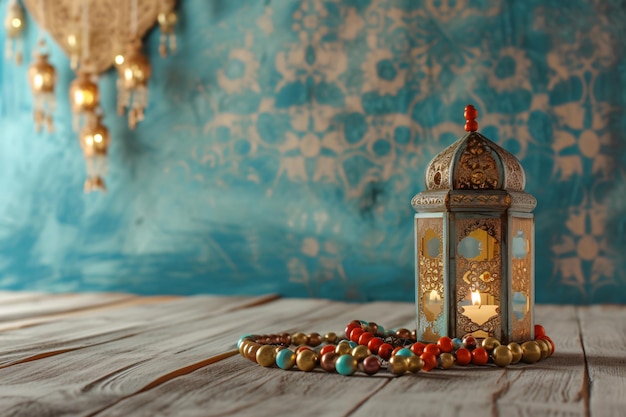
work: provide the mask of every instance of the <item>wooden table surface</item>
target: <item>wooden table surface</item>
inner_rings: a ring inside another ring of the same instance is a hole
[[[0,292],[0,416],[215,416],[219,415],[376,416],[626,416],[626,306],[536,306],[536,320],[543,324],[558,347],[553,357],[534,365],[518,365],[503,369],[495,367],[458,367],[397,377],[382,372],[370,378],[360,372],[350,378],[317,370],[309,373],[263,368],[238,356],[235,344],[241,334],[292,331],[338,332],[352,319],[375,321],[388,327],[414,327],[414,304],[385,302],[354,304],[311,299],[283,299],[276,296],[244,297],[140,297],[122,294],[68,294],[58,295]]]

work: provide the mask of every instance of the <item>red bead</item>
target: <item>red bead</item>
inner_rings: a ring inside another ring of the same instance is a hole
[[[545,329],[542,325],[536,324],[535,323],[534,328],[535,339],[537,339],[543,336],[546,336]]]
[[[427,372],[433,369],[437,366],[437,357],[433,354],[425,351],[425,352],[420,355],[420,356],[424,363],[422,369],[422,370]]]
[[[360,335],[358,342],[359,345],[362,345],[367,346],[369,341],[370,340],[375,336],[371,333],[367,331],[366,331]]]
[[[354,342],[358,344],[359,338],[364,332],[365,331],[361,328],[354,328],[350,333],[349,339]]]
[[[332,345],[328,344],[330,345],[326,345],[320,349],[319,354],[321,356],[322,356],[326,353],[331,352],[335,352],[336,346]]]
[[[387,360],[391,357],[393,350],[394,349],[392,345],[388,343],[384,343],[380,345],[378,350],[378,354],[382,359]]]
[[[412,344],[410,348],[410,349],[414,354],[418,356],[422,354],[426,345],[425,344],[420,342],[415,342],[417,343]]]
[[[441,337],[437,343],[437,345],[439,348],[441,352],[448,353],[452,352],[454,348],[452,340],[450,337],[444,336],[445,337]]]
[[[465,336],[467,337],[463,338],[463,344],[465,347],[466,348],[471,351],[472,350],[477,346],[477,342],[475,338],[472,336]]]
[[[360,328],[360,325],[357,325],[353,323],[351,323],[347,325],[344,331],[345,332],[345,336],[348,338],[350,337],[350,333],[356,328]]]
[[[468,132],[474,132],[478,130],[478,123],[474,120],[468,120],[465,125],[465,130]]]
[[[429,344],[425,346],[424,351],[424,352],[433,354],[434,356],[438,356],[441,352],[439,346],[438,348],[437,344]]]
[[[378,354],[379,348],[384,343],[383,339],[382,339],[378,337],[373,337],[375,338],[370,339],[367,345],[368,349],[374,354]]]
[[[468,105],[465,107],[464,114],[464,118],[467,120],[471,120],[477,118],[478,114],[478,112],[476,108],[472,105]]]
[[[366,374],[371,375],[372,375],[378,372],[380,368],[380,362],[377,357],[376,357],[372,355],[365,357],[362,364],[363,366],[363,370]]]
[[[486,365],[489,359],[489,355],[487,351],[483,348],[478,348],[474,349],[471,354],[472,356],[472,363],[476,365]]]
[[[393,349],[392,354],[391,356],[395,356],[397,352],[403,348],[402,346],[398,346]]]
[[[306,346],[302,345],[304,346],[300,346],[297,348],[295,353],[297,354],[304,350],[313,350],[310,347]]]
[[[465,348],[460,348],[455,352],[456,358],[456,362],[458,365],[465,366],[471,363],[472,359],[472,355],[470,351]]]

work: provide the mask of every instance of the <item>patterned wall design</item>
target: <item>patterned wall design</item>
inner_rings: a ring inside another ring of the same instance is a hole
[[[132,133],[115,114],[115,73],[108,73],[100,79],[107,124],[113,135],[107,195],[82,194],[84,163],[71,123],[65,92],[72,76],[67,59],[53,46],[53,60],[60,74],[55,134],[35,135],[31,120],[32,103],[22,67],[0,60],[0,288],[57,291],[107,290],[145,293],[266,293],[357,300],[384,299],[413,300],[412,196],[424,188],[424,169],[429,160],[463,133],[462,107],[471,102],[479,109],[480,132],[515,154],[527,169],[527,191],[537,196],[536,298],[538,302],[626,302],[626,142],[626,56],[626,8],[623,1],[611,0],[500,0],[278,0],[272,1],[180,0],[179,54],[163,60],[158,56],[158,32],[149,33],[146,44],[154,69],[146,121]],[[30,57],[37,30],[31,21],[25,45]],[[7,0],[0,1],[2,20]]]

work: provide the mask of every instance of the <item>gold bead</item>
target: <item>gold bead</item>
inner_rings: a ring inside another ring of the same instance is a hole
[[[266,367],[271,367],[275,365],[276,351],[274,345],[263,345],[257,350],[256,355],[256,362],[260,365]]]
[[[439,357],[442,369],[449,369],[454,366],[455,362],[455,358],[453,354],[449,353],[441,353]]]
[[[352,349],[351,354],[358,362],[360,362],[366,357],[370,355],[371,355],[371,353],[367,347],[363,345],[358,345]]]
[[[512,359],[511,363],[514,364],[518,363],[522,358],[523,352],[521,347],[518,343],[514,342],[510,342],[512,343],[509,343],[507,347],[508,347],[512,354]]]
[[[256,354],[258,350],[261,346],[260,344],[254,342],[250,343],[249,343],[247,348],[244,353],[246,358],[254,362],[256,362]]]
[[[297,354],[296,359],[296,364],[299,369],[306,372],[311,371],[315,368],[318,359],[318,355],[313,351],[306,349],[304,349]]]
[[[323,336],[323,340],[328,343],[335,343],[337,339],[337,337],[336,333],[332,332],[328,332]]]
[[[506,346],[498,346],[492,351],[492,356],[495,364],[500,367],[505,367],[511,364],[513,358],[513,354],[510,349]]]
[[[336,346],[335,351],[339,356],[350,353],[352,349],[349,344],[348,342],[341,342]]]
[[[423,368],[424,362],[422,358],[416,355],[412,356],[408,356],[406,360],[408,365],[408,371],[412,373],[416,373],[420,371]]]
[[[522,344],[521,347],[523,352],[522,359],[525,362],[531,364],[537,362],[541,357],[541,350],[538,344],[534,341],[529,341]]]
[[[239,350],[240,354],[245,358],[246,357],[245,352],[245,350],[251,342],[250,340],[246,339],[245,339],[240,343]]]
[[[501,345],[500,341],[494,337],[486,337],[482,342],[482,347],[490,353],[497,347]]]
[[[551,347],[547,341],[539,339],[534,341],[539,345],[541,353],[540,361],[548,357],[550,353],[551,349]]]
[[[388,367],[389,371],[395,375],[401,375],[407,372],[408,368],[408,362],[406,357],[402,356],[395,355],[390,358],[388,362]]]
[[[291,335],[291,343],[297,346],[306,345],[308,341],[308,338],[306,334],[299,332],[298,332]]]

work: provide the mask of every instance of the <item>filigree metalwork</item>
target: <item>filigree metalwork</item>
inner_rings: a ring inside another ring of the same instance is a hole
[[[498,163],[495,158],[490,147],[480,134],[471,133],[466,141],[466,145],[454,170],[454,189],[467,190],[481,190],[496,189],[500,188],[502,182],[498,168]]]
[[[512,316],[512,324],[511,335],[513,340],[527,340],[531,338],[531,329],[530,296],[532,289],[533,272],[532,255],[534,248],[530,247],[533,230],[533,218],[512,217],[510,227],[510,243],[511,274],[512,278],[511,282],[512,296],[514,297],[516,293],[522,294],[526,299],[527,305],[524,316],[519,320],[514,311],[510,313]],[[518,235],[519,231],[526,241],[527,249],[524,258],[514,256],[514,240]]]
[[[459,145],[464,141],[466,136],[464,136],[437,155],[429,164],[426,171],[426,186],[428,190],[432,190],[451,189],[450,174],[452,161],[457,152]]]

